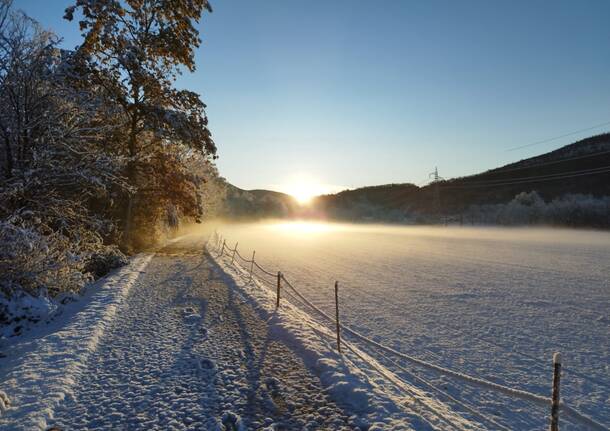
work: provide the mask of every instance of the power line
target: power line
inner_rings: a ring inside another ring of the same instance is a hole
[[[503,174],[505,173],[528,169],[533,169],[546,166],[563,163],[565,162],[584,159],[603,155],[610,154],[610,150],[606,150],[584,155],[565,158],[534,164],[505,169],[501,167],[492,169],[479,174],[475,174],[465,178],[478,177],[476,176]],[[473,181],[465,180],[470,182],[483,182],[504,181],[506,182],[516,180],[520,178],[514,179],[507,178],[505,179]],[[418,184],[422,188],[422,184],[431,180],[425,180]],[[559,173],[557,174],[550,174],[553,175],[559,175],[565,173]],[[445,179],[439,177],[440,181]],[[520,163],[519,161],[514,163]]]
[[[473,184],[453,185],[443,186],[443,188],[471,188],[488,187],[523,184],[541,182],[564,179],[569,178],[606,173],[610,172],[610,166],[607,166],[590,170],[576,171],[560,174],[556,174],[553,176],[546,175],[534,177],[525,177],[521,179],[516,179],[512,180],[508,179],[504,182],[494,183],[489,182],[485,183]],[[495,181],[501,181],[500,179]]]
[[[562,163],[570,161],[586,159],[607,154],[610,154],[610,149],[589,154],[559,159],[535,164],[516,167],[506,169],[502,167],[488,170],[478,174],[474,174],[466,178],[474,177],[484,175],[491,175],[500,174],[522,170],[530,169]],[[426,182],[430,182],[430,178],[417,183],[418,187],[422,187]],[[494,180],[497,181],[513,181],[510,179],[504,179],[502,180]],[[443,180],[445,179],[439,176],[439,180]],[[516,162],[511,164],[522,163],[520,162]],[[493,180],[482,180],[485,181],[495,181]],[[429,175],[435,174],[433,173]]]
[[[567,158],[545,162],[537,164],[518,167],[506,169],[500,168],[496,168],[490,171],[484,172],[490,174],[510,172],[520,170],[540,167],[541,166],[545,166],[575,160],[587,158],[606,154],[610,153],[610,150],[606,150],[595,153]]]
[[[466,180],[466,184],[489,184],[505,182],[516,182],[525,180],[536,179],[540,179],[550,177],[557,177],[561,176],[574,174],[587,172],[591,172],[605,169],[610,168],[610,165],[593,168],[589,168],[585,169],[554,173],[521,177],[511,178],[492,179],[484,180]]]
[[[510,148],[506,150],[508,152],[526,148],[546,143],[563,138],[569,136],[588,131],[608,125],[610,125],[610,121],[603,123],[586,128],[571,132],[558,136],[547,139],[516,147]]]
[[[608,168],[609,166],[604,166],[600,167],[584,169],[584,170],[561,172],[536,176],[497,179],[477,180],[464,179],[467,183],[459,186],[443,186],[443,188],[465,187],[472,185],[479,185],[496,183],[529,182],[532,181],[523,181],[526,180],[533,179],[533,180],[556,176],[558,177],[565,175],[571,176],[589,171],[593,174],[598,173],[592,171],[602,170]],[[475,176],[502,174],[515,171],[527,169],[532,169],[545,166],[562,163],[575,160],[579,160],[607,154],[610,154],[610,150],[607,150],[599,152],[556,160],[530,165],[517,167],[508,169],[498,168],[465,178],[477,177]]]
[[[601,174],[610,172],[610,169],[606,169],[606,170],[594,172],[584,173],[569,175],[562,176],[550,178],[535,179],[531,180],[510,182],[491,184],[480,184],[468,185],[446,186],[442,188],[476,188],[489,187],[500,186],[515,185],[533,183],[544,182],[548,181],[565,179],[570,178],[590,175]]]

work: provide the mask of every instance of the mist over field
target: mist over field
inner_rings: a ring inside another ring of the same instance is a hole
[[[610,300],[610,233],[600,231],[530,228],[414,227],[330,223],[277,221],[273,222],[220,224],[215,227],[232,249],[238,241],[238,251],[247,259],[256,249],[256,261],[271,272],[282,271],[286,278],[318,306],[330,314],[334,313],[334,280],[340,281],[341,321],[377,341],[409,354],[440,365],[538,393],[548,393],[552,352],[561,351],[565,359],[564,399],[601,421],[610,413],[608,403],[610,343],[608,339]],[[543,411],[523,406],[523,411],[500,396],[455,384],[422,371],[426,377],[484,408],[487,413],[501,412],[517,430],[542,427],[545,422]],[[270,288],[275,281],[267,276]]]

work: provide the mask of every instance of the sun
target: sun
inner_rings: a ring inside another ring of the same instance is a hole
[[[329,187],[310,175],[300,174],[302,175],[295,175],[280,186],[277,189],[292,196],[299,204],[305,206],[311,204],[314,197],[329,193]]]
[[[276,184],[271,186],[271,190],[276,190],[291,195],[301,207],[311,205],[314,198],[319,196],[337,192],[346,188],[326,183],[319,178],[312,175],[300,173],[285,179],[282,183]]]
[[[318,185],[309,183],[295,183],[287,187],[287,193],[294,197],[299,204],[304,205],[310,204],[314,197],[320,194],[320,188]]]

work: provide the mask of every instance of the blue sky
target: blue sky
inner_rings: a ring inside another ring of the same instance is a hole
[[[437,165],[443,177],[462,176],[550,150],[606,129],[601,128],[517,151],[505,150],[610,121],[610,1],[448,1],[270,0],[214,0],[214,13],[205,17],[200,26],[204,41],[197,55],[197,72],[181,78],[178,85],[199,92],[208,106],[209,123],[220,151],[218,163],[222,175],[239,187],[290,190],[302,183],[318,184],[317,191],[394,182],[422,183]],[[68,0],[15,0],[15,5],[64,37],[66,47],[76,46],[80,39],[76,24],[61,21]]]

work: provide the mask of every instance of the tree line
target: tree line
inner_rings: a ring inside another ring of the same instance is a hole
[[[207,201],[213,197],[205,184],[218,178],[215,165],[216,147],[211,135],[203,101],[192,91],[175,88],[179,73],[195,71],[194,52],[201,42],[197,26],[203,15],[212,11],[207,0],[78,0],[65,10],[65,19],[76,22],[83,36],[81,45],[72,50],[61,49],[60,38],[14,7],[9,0],[0,1],[0,228],[0,289],[6,296],[21,290],[33,293],[43,288],[51,294],[67,290],[77,290],[88,280],[125,261],[123,252],[131,252],[147,246],[151,238],[168,226],[174,226],[182,219],[200,221],[205,215]]]

